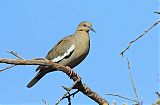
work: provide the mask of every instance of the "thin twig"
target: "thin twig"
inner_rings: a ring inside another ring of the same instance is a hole
[[[131,99],[117,94],[105,94],[108,95],[119,97],[127,100],[129,100],[137,103],[139,101]]]
[[[154,93],[157,94],[160,99],[160,94],[157,90],[157,92]]]
[[[68,100],[68,105],[71,105],[71,96],[75,97],[73,96],[79,92],[79,90],[76,91],[71,94],[69,92],[69,95],[63,98],[67,98]]]
[[[49,105],[43,98],[42,101],[46,104],[44,105]]]
[[[23,57],[19,55],[15,52],[9,50],[5,51],[13,55],[22,60],[24,60],[24,58]]]
[[[78,90],[76,90],[76,91],[72,93],[65,97],[64,98],[70,97],[73,96],[74,98],[75,94],[76,94],[80,91]]]
[[[127,47],[119,54],[123,56],[124,56],[124,53],[130,48],[131,44],[135,42],[141,38],[154,27],[160,22],[160,19],[152,25],[149,29],[145,30],[143,34],[142,34],[134,40],[133,40],[130,42],[129,43]]]
[[[155,11],[154,13],[156,13],[156,14],[160,15],[160,12]]]
[[[17,66],[15,65],[11,65],[9,66],[8,66],[5,68],[1,70],[0,71],[1,72],[11,68]]]
[[[134,82],[130,68],[130,66],[129,59],[127,57],[128,69],[130,76],[130,80],[135,94],[137,102],[139,103],[139,99],[138,96],[135,85],[134,86]]]
[[[73,96],[74,98],[75,94],[76,94],[80,91],[78,90],[70,94],[69,92],[68,95],[64,97],[64,99],[67,98],[68,100],[68,105],[71,105],[71,96]],[[65,88],[65,90],[66,90],[66,89]]]
[[[9,50],[5,51],[13,55],[22,60],[24,60],[24,58],[19,55],[15,52]],[[5,68],[1,70],[0,71],[1,72],[7,70],[16,66],[17,65],[11,65],[9,66],[8,66]]]
[[[79,81],[80,83],[80,79],[79,79],[75,81],[73,85],[69,88],[67,88],[63,86],[64,89],[68,91],[59,99],[55,105],[58,105],[65,97],[66,99],[67,93],[68,95],[70,91],[76,86]],[[68,98],[68,97],[67,96],[67,98]]]

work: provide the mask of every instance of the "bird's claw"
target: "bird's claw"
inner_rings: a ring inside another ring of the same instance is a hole
[[[79,75],[72,69],[68,66],[65,67],[71,70],[69,72],[69,77],[74,76],[78,77],[78,79],[81,79]]]

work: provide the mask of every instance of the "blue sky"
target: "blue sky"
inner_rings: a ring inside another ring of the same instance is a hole
[[[89,0],[82,0],[78,1],[72,0],[68,1],[62,0],[12,0],[0,0],[0,35],[1,39],[0,44],[0,57],[5,58],[15,58],[4,51],[8,50],[12,50],[18,53],[25,58],[28,59],[40,57],[45,57],[48,51],[63,37],[74,33],[78,24],[82,21],[87,20],[93,23],[93,27],[96,31],[96,33],[90,32],[91,42],[91,47],[90,52],[86,59],[81,64],[73,69],[81,76],[83,82],[110,102],[115,100],[120,104],[123,102],[132,103],[129,101],[110,96],[104,95],[107,93],[113,93],[125,96],[134,99],[136,99],[131,86],[129,74],[127,68],[127,63],[125,59],[118,54],[127,46],[128,42],[136,38],[154,23],[158,20],[158,16],[152,12],[158,11],[158,1],[148,0],[120,0],[122,1],[106,0],[97,1]],[[37,66],[18,66],[1,73],[0,74],[0,104],[4,105],[13,104],[21,105],[28,104],[44,104],[41,99],[45,99],[48,103],[53,104],[66,92],[61,88],[62,85],[69,86],[73,83],[65,74],[58,72],[51,73],[47,75],[36,84],[33,88],[29,89],[26,86],[28,83],[36,74],[35,70]],[[157,26],[149,32],[146,36],[135,43],[126,53],[125,57],[129,58],[131,65],[131,69],[139,98],[147,105],[149,105],[156,100],[157,97],[154,92],[159,90],[160,83],[156,81],[159,77],[159,68],[158,64],[159,48],[158,26]],[[96,103],[81,93],[79,93],[71,100],[74,105],[82,104],[91,105],[95,105]],[[66,99],[60,104],[66,104]],[[1,64],[1,68],[7,66]]]

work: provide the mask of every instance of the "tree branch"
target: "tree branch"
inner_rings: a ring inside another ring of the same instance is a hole
[[[154,13],[158,14],[159,16],[160,14],[160,12],[156,11]]]
[[[59,71],[61,71],[69,76],[74,82],[79,79],[77,75],[73,72],[71,76],[70,73],[71,72],[70,69],[69,69],[62,65],[52,62],[51,61],[46,59],[42,60],[34,60],[36,59],[32,60],[12,59],[8,59],[0,58],[0,63],[3,63],[17,65],[39,65],[50,66],[51,68],[55,68]],[[109,105],[109,104],[106,100],[101,97],[96,93],[93,91],[87,86],[81,82],[79,83],[81,84],[77,84],[79,85],[74,88],[76,88],[84,94],[96,102],[100,105]]]
[[[157,90],[157,92],[154,93],[157,94],[160,99],[160,94]]]
[[[20,59],[25,59],[16,53],[12,51],[9,50],[5,51],[15,56]]]
[[[1,70],[0,71],[1,72],[11,68],[17,66],[15,65],[9,65],[11,66],[6,66],[8,67],[4,68]]]
[[[138,105],[139,105],[139,100],[138,96],[135,85],[134,84],[133,78],[132,75],[130,68],[130,63],[128,57],[127,59],[128,69],[130,76],[130,80],[135,94]]]
[[[117,94],[105,94],[107,95],[119,97],[123,99],[129,100],[137,103],[139,102],[136,100],[131,99],[127,97],[122,96]]]
[[[68,98],[69,102],[69,104],[70,102],[71,104],[70,99],[71,101],[70,96],[73,96],[71,95],[67,96],[72,89],[79,83],[77,82],[81,82],[81,80],[79,79],[75,81],[73,85],[69,88],[67,88],[63,86],[62,87],[66,90],[68,91],[59,99],[55,105],[58,105],[64,98]],[[77,93],[76,91],[75,95]]]
[[[43,98],[42,101],[43,101],[45,105],[49,105]]]
[[[147,33],[160,22],[160,19],[152,25],[149,29],[145,30],[143,34],[142,34],[138,37],[130,42],[129,43],[127,47],[119,54],[123,56],[124,56],[124,53],[129,49],[132,44],[141,38]]]
[[[20,59],[25,59],[16,53],[12,51],[9,50],[5,51],[15,56]],[[0,71],[1,72],[14,67],[17,65],[11,65],[1,70]]]

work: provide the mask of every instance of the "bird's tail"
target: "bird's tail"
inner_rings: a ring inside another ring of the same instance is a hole
[[[43,72],[39,71],[37,75],[31,80],[27,86],[29,88],[30,88],[36,84],[46,73],[47,72]]]

